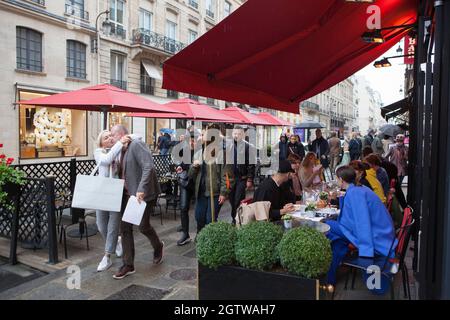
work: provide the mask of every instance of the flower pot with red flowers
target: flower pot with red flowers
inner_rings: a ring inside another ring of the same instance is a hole
[[[15,201],[14,200],[19,196],[20,190],[20,186],[25,184],[24,173],[15,169],[15,168],[11,166],[14,161],[14,159],[6,156],[6,155],[0,152],[0,201],[0,206],[8,209],[12,209]],[[0,144],[0,151],[3,146],[3,144]]]

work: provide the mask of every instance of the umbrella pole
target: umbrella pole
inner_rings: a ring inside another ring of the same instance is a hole
[[[209,167],[209,176],[210,188],[210,192],[211,212],[212,218],[211,222],[214,222],[215,214],[214,198],[213,194],[213,190],[212,183],[213,185],[212,176],[212,164],[210,164]]]
[[[108,113],[107,109],[104,108],[102,111],[103,115],[103,130],[107,130],[107,119]]]

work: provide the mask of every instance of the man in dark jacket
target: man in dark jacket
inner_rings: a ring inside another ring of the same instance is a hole
[[[245,199],[246,190],[249,190],[253,188],[253,182],[255,174],[256,152],[254,146],[245,141],[245,133],[243,128],[237,125],[233,130],[233,141],[227,145],[227,156],[233,158],[232,163],[230,158],[228,162],[233,164],[233,172],[235,179],[235,183],[230,192],[229,197],[232,210],[231,209],[232,223],[236,224],[236,212],[242,200]]]
[[[288,143],[286,135],[282,134],[281,136],[280,134],[280,140],[278,145],[279,147],[279,160],[286,160],[288,155]]]
[[[327,168],[329,164],[328,160],[329,146],[327,140],[323,138],[322,133],[320,129],[316,129],[316,138],[312,143],[309,150],[315,153],[316,153],[317,158],[321,160],[320,161],[323,167]]]

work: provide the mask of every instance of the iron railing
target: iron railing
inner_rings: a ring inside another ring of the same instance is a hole
[[[199,101],[199,97],[200,96],[196,95],[189,94],[189,99],[197,101]]]
[[[141,75],[140,86],[140,93],[152,95],[154,95],[155,89],[154,81],[153,78],[152,78],[147,75]]]
[[[124,89],[122,90],[127,90],[127,81],[120,80],[114,79],[110,79],[110,84],[119,88]]]
[[[207,98],[207,100],[206,101],[208,105],[210,105],[214,106],[215,104],[215,99],[211,98]]]
[[[198,9],[198,2],[195,0],[189,0],[189,6],[194,7],[192,8]]]
[[[167,97],[170,98],[178,99],[179,95],[180,94],[176,91],[171,90],[167,90]]]
[[[89,12],[85,11],[79,7],[68,4],[66,4],[65,7],[65,13],[69,15],[77,17],[85,20],[89,20]]]
[[[45,0],[30,0],[30,1],[40,5],[45,6]]]
[[[315,103],[308,101],[303,101],[301,104],[301,108],[313,110],[315,110],[319,111],[319,105]]]
[[[141,44],[157,49],[162,50],[170,54],[174,54],[182,50],[186,45],[180,42],[157,33],[148,30],[146,29],[141,28],[133,30],[133,44]]]

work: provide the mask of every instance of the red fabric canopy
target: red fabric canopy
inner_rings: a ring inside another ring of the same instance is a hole
[[[158,118],[188,119],[200,121],[211,122],[240,123],[242,123],[242,121],[222,113],[221,110],[219,110],[190,99],[180,99],[164,104],[165,107],[170,109],[172,113],[175,112],[175,114],[160,114],[160,115],[153,113],[130,113],[129,116],[137,117]]]
[[[271,125],[269,122],[261,118],[256,115],[241,109],[237,107],[229,107],[219,111],[225,114],[241,121],[242,123],[256,125]]]
[[[146,113],[136,112],[138,113],[129,113],[125,115],[128,117],[137,117],[148,118],[167,119],[190,119],[190,117],[184,114],[180,113],[154,113],[150,112]]]
[[[144,111],[172,113],[171,109],[166,106],[151,101],[138,95],[129,92],[108,84],[102,84],[68,92],[61,93],[39,98],[19,102],[19,104],[55,107],[83,110],[94,111],[123,112],[140,112]]]
[[[270,123],[274,126],[293,126],[293,124],[287,121],[272,115],[272,114],[264,112],[260,113],[259,112],[258,117],[259,117]]]
[[[329,0],[249,0],[232,14],[192,44],[165,62],[163,70],[163,88],[170,89],[213,98],[244,103],[298,113],[300,102],[315,95],[347,78],[373,61],[398,42],[406,33],[406,29],[382,30],[386,40],[384,44],[370,44],[363,41],[360,36],[368,30],[367,23],[372,14],[366,11],[369,5],[377,5],[381,11],[381,27],[395,26],[414,23],[417,15],[417,0],[379,0],[374,3],[352,2]]]

